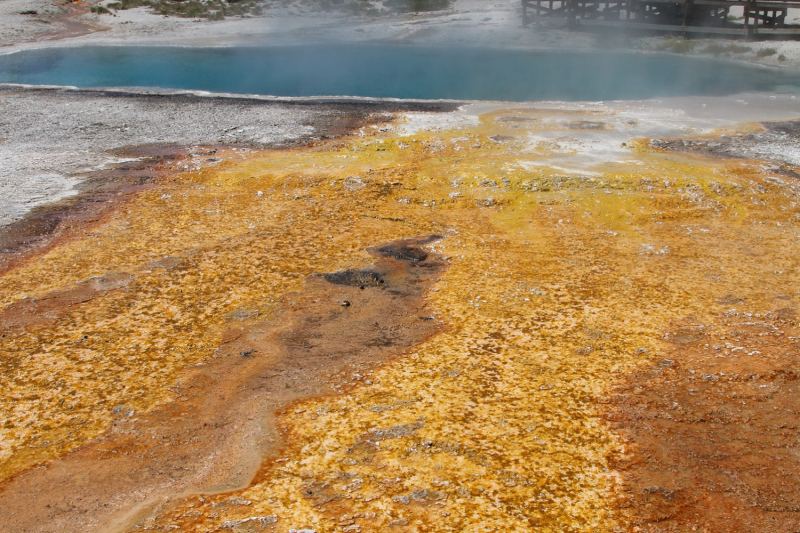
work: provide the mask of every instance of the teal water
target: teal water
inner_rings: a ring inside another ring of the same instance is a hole
[[[363,44],[359,45],[312,45],[277,47],[203,48],[157,47],[90,47],[35,50],[0,56],[0,82],[87,87],[142,87],[283,96],[341,96],[522,101],[551,100],[598,100],[639,99],[668,96],[724,95],[750,91],[798,92],[800,81],[799,73],[745,66],[737,63],[664,54],[642,54],[619,52],[537,52]]]

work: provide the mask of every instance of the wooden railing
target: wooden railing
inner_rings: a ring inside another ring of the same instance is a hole
[[[638,30],[677,31],[685,34],[694,33],[728,34],[749,37],[768,35],[800,36],[800,26],[787,23],[788,9],[800,9],[800,0],[771,0],[767,1],[751,0],[522,0],[523,25],[538,24],[542,18],[563,20],[568,28],[580,26],[621,26]],[[742,8],[742,19],[732,20],[729,10],[736,7]]]

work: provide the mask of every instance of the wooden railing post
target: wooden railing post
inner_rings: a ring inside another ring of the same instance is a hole
[[[752,7],[755,14],[755,21],[752,27],[751,35],[755,36],[758,32],[759,20],[759,13],[758,9],[757,0],[752,0]]]
[[[682,27],[682,35],[685,40],[687,38],[687,34],[686,29],[688,22],[690,22],[690,16],[693,5],[693,0],[683,0]]]
[[[576,8],[575,4],[576,0],[564,0],[566,5],[567,27],[568,29],[573,30],[576,25],[575,15],[576,17]]]
[[[744,10],[744,36],[746,40],[749,37],[750,33],[749,23],[750,19],[751,0],[748,0],[745,5]]]

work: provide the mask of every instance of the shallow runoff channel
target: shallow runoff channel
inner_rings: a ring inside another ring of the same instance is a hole
[[[726,61],[661,54],[604,51],[598,52],[527,51],[390,45],[318,45],[210,48],[156,47],[81,47],[32,50],[0,56],[0,83],[94,87],[132,87],[199,90],[217,92],[282,96],[286,97],[331,96],[383,97],[407,99],[440,99],[514,101],[561,100],[622,100],[672,96],[727,95],[743,92],[798,92],[800,73],[757,67]]]

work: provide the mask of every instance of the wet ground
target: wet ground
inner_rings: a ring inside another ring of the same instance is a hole
[[[217,147],[215,166],[178,165],[162,179],[0,276],[3,334],[0,446],[0,527],[7,531],[540,531],[544,532],[687,531],[795,531],[799,465],[796,434],[798,194],[793,162],[670,150],[675,137],[742,138],[788,127],[753,123],[706,131],[689,117],[598,106],[496,106],[473,113],[398,113],[393,124],[366,124],[348,136],[283,148]]]
[[[277,458],[281,440],[276,425],[276,414],[303,399],[331,394],[337,382],[346,383],[339,375],[355,369],[368,374],[404,349],[412,348],[443,328],[441,321],[428,320],[432,312],[424,300],[425,291],[438,279],[446,264],[420,247],[438,236],[386,244],[371,251],[381,261],[367,268],[332,273],[309,279],[303,292],[286,294],[269,323],[258,323],[251,312],[234,313],[211,359],[184,371],[173,389],[179,398],[139,416],[131,405],[116,405],[112,410],[113,421],[105,435],[55,461],[7,481],[0,497],[0,507],[9,510],[2,527],[16,531],[106,531],[110,524],[125,524],[166,505],[164,497],[196,492],[216,492],[246,487],[265,458]],[[18,330],[57,322],[69,307],[89,302],[114,290],[135,290],[136,274],[118,272],[6,308],[0,318],[7,339]],[[147,267],[180,271],[191,267],[182,258],[168,258]]]
[[[773,164],[771,169],[793,178],[800,177],[793,169],[800,163],[800,121],[777,121],[760,123],[756,132],[726,134],[722,133],[696,138],[672,139],[652,139],[650,143],[653,148],[697,153],[713,157],[723,157],[745,159],[757,159]]]
[[[82,232],[96,224],[105,214],[113,212],[120,204],[133,198],[136,194],[149,188],[164,180],[175,167],[178,161],[187,159],[190,149],[176,146],[150,146],[118,151],[119,155],[133,160],[113,165],[109,169],[88,173],[80,183],[78,192],[56,202],[50,202],[40,206],[24,217],[0,229],[0,274],[7,271],[50,248],[61,240]],[[212,156],[215,151],[211,149],[205,153]]]

